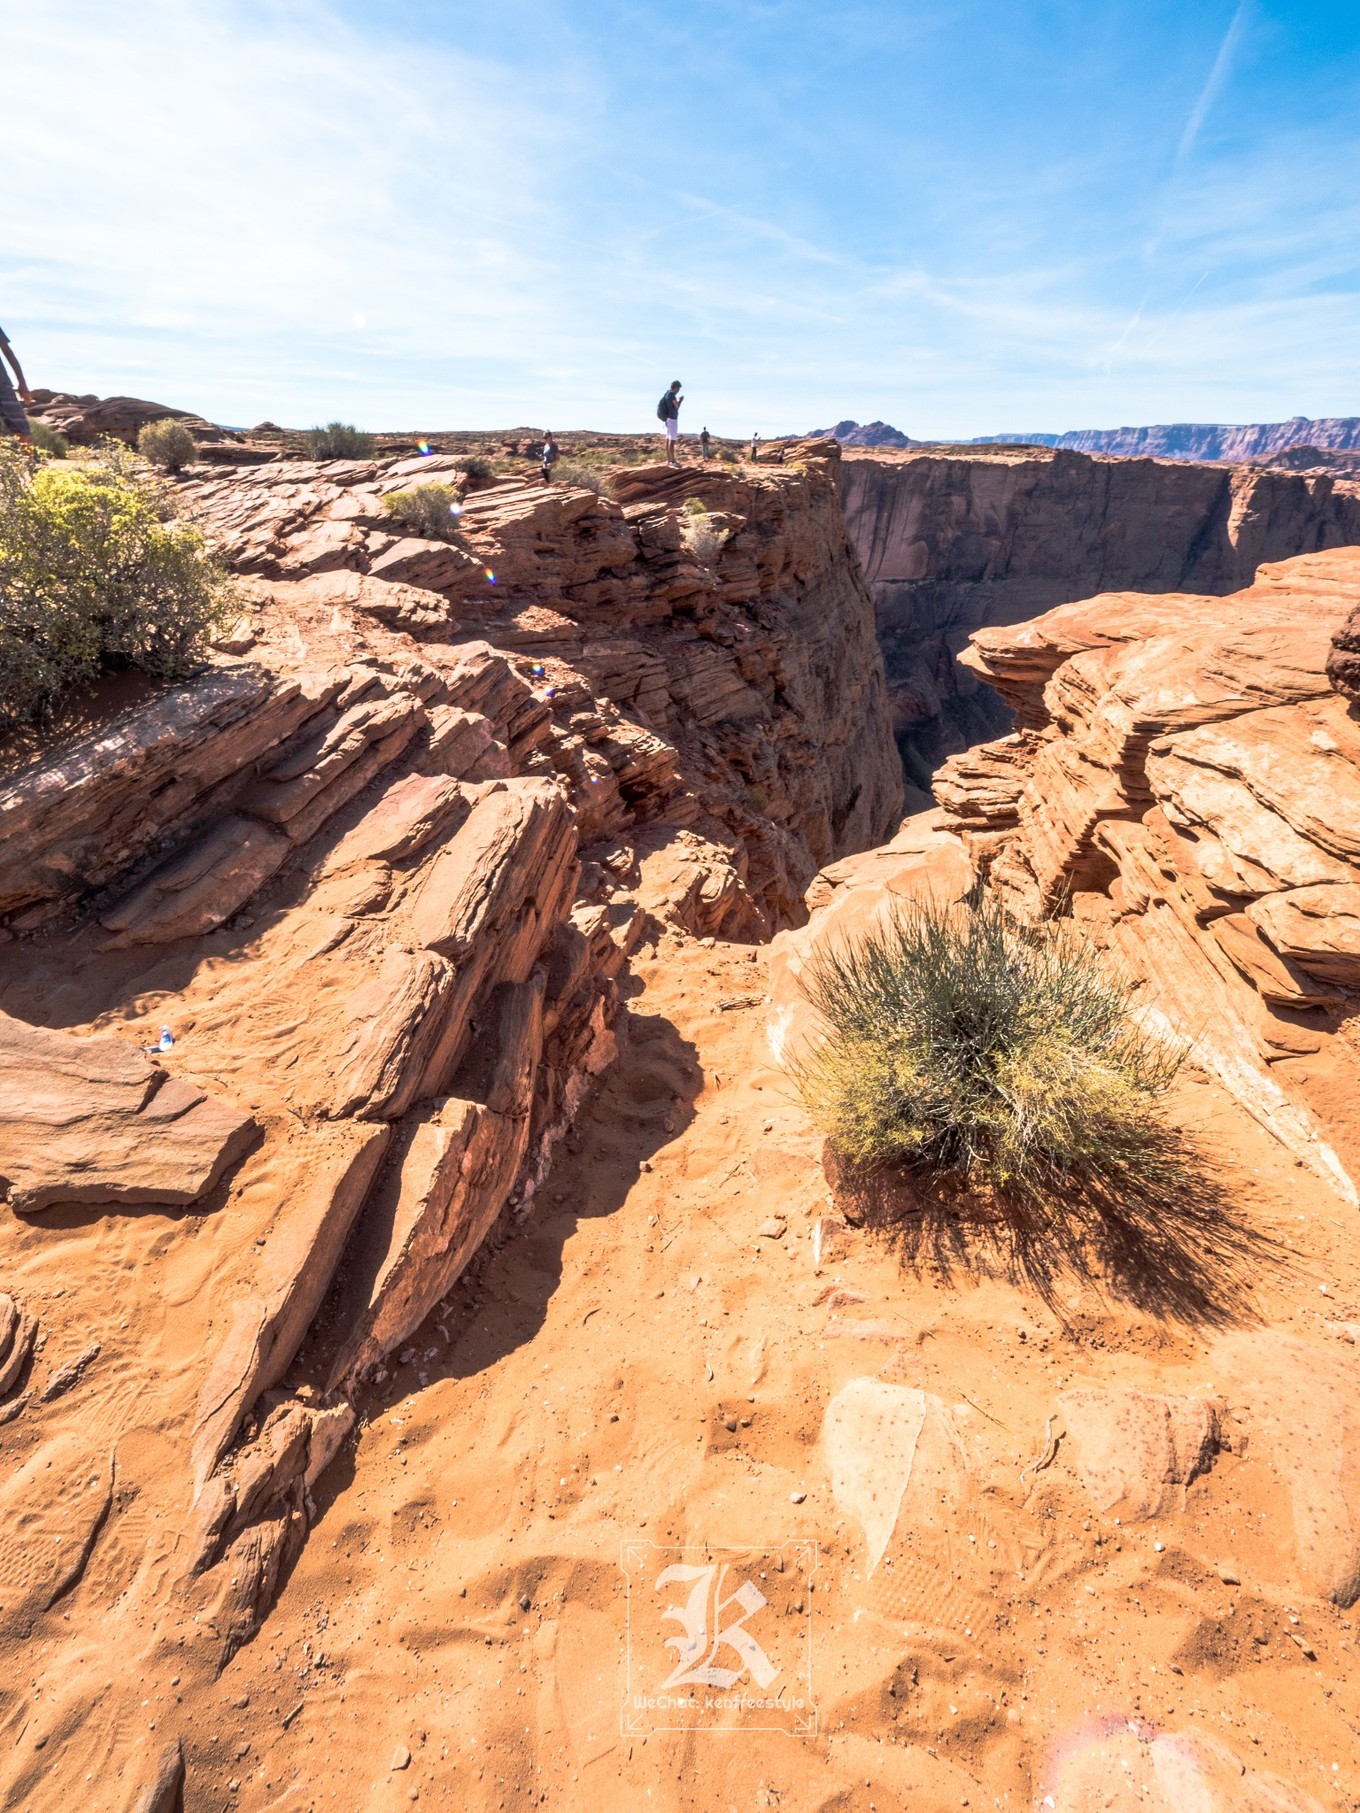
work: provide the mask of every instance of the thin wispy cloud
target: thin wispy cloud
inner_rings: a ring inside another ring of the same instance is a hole
[[[1178,163],[1188,157],[1229,76],[1234,58],[1244,31],[1250,0],[1240,0],[1221,42],[1210,72],[1188,117],[1176,153]]]

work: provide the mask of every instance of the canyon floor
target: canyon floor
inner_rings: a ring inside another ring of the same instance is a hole
[[[316,1527],[266,1623],[211,1687],[186,1692],[181,1712],[195,1808],[583,1807],[733,1808],[1360,1806],[1360,1696],[1352,1617],[1290,1584],[1289,1473],[1247,1444],[1142,1522],[1096,1511],[1061,1440],[1047,1465],[1058,1393],[1103,1385],[1214,1398],[1248,1375],[1259,1389],[1287,1378],[1296,1341],[1327,1348],[1360,1379],[1351,1344],[1360,1315],[1360,1245],[1353,1211],[1330,1199],[1214,1085],[1187,1071],[1176,1113],[1209,1141],[1253,1227],[1276,1243],[1278,1258],[1245,1282],[1264,1327],[1178,1328],[1074,1278],[1058,1281],[1053,1309],[978,1251],[948,1267],[904,1257],[882,1234],[854,1232],[817,1264],[812,1231],[829,1206],[814,1133],[765,1045],[766,950],[672,936],[637,959],[621,1060],[601,1085],[532,1220],[488,1252],[365,1400],[357,1445],[322,1482]],[[653,1590],[668,1562],[731,1549],[768,1601],[747,1623],[792,1695],[809,1672],[815,1731],[747,1729],[734,1714],[699,1715],[692,1730],[649,1729],[677,1716],[635,1711],[628,1680],[654,1688],[673,1667],[662,1614],[686,1589]],[[902,1513],[872,1575],[862,1525],[837,1501],[821,1435],[828,1404],[862,1377],[924,1389],[951,1407],[961,1452]],[[1307,1430],[1293,1428],[1284,1446],[1300,1476],[1314,1464]]]

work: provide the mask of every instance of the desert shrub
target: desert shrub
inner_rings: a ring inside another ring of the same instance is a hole
[[[69,452],[69,439],[42,421],[32,421],[30,425],[31,436],[35,447],[39,452],[51,458],[66,458]]]
[[[712,521],[705,507],[701,503],[697,512],[687,514],[681,526],[681,540],[699,565],[711,566],[719,556],[727,537],[726,532]],[[685,508],[686,512],[698,500],[690,499]]]
[[[485,456],[473,454],[460,458],[456,467],[469,479],[485,480],[496,476],[496,468],[491,459]]]
[[[198,449],[192,433],[180,422],[172,418],[166,418],[159,421],[145,424],[138,433],[137,447],[140,454],[152,464],[164,471],[175,473],[196,460]]]
[[[333,421],[323,427],[315,425],[306,436],[310,457],[320,461],[336,459],[366,459],[372,457],[375,447],[374,437],[357,429],[354,425]]]
[[[827,1025],[827,1038],[797,1071],[801,1093],[840,1158],[860,1172],[889,1167],[929,1184],[944,1181],[1033,1222],[1054,1198],[1124,1213],[1127,1207],[1174,1203],[1190,1174],[1157,1109],[1176,1072],[1178,1056],[1146,1033],[1132,1016],[1128,992],[1108,975],[1096,954],[1059,927],[1020,928],[994,903],[949,908],[916,907],[858,945],[820,958],[811,965],[806,991]]]
[[[459,495],[450,487],[444,484],[430,483],[389,493],[384,497],[384,511],[399,525],[411,534],[426,538],[450,541],[454,538]]]
[[[605,475],[598,469],[578,460],[564,459],[558,461],[552,471],[553,482],[602,493],[605,486]]]
[[[135,666],[153,675],[174,676],[187,671],[200,659],[207,636],[230,606],[230,581],[206,551],[200,532],[170,516],[163,486],[142,483],[108,463],[44,464],[31,474],[20,451],[0,446],[0,725],[40,718],[72,685],[93,679],[104,665]]]

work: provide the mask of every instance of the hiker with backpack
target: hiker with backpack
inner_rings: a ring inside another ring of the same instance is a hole
[[[681,393],[681,380],[674,380],[657,404],[657,415],[664,427],[666,447],[666,464],[677,465],[678,417],[679,408],[684,399]]]

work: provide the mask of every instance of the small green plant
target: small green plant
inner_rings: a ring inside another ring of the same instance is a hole
[[[128,476],[116,460],[84,464],[48,462],[31,473],[20,450],[0,443],[0,726],[40,719],[73,685],[94,679],[104,665],[134,666],[156,676],[174,677],[190,670],[201,659],[207,637],[232,607],[231,583],[195,528],[172,517],[167,487]]]
[[[65,459],[69,452],[69,439],[42,421],[33,421],[30,425],[31,437],[38,452],[50,458]]]
[[[562,459],[553,467],[551,476],[554,483],[591,490],[600,493],[604,490],[605,476],[600,470],[579,460]]]
[[[918,906],[857,946],[826,955],[812,963],[806,989],[827,1027],[827,1037],[796,1073],[805,1102],[838,1154],[854,1171],[903,1171],[927,1189],[944,1183],[1031,1222],[1046,1215],[1055,1198],[1113,1213],[1154,1204],[1172,1212],[1193,1172],[1157,1110],[1176,1073],[1179,1057],[1146,1033],[1132,1016],[1128,994],[1106,973],[1097,955],[1061,928],[1020,928],[994,903],[950,907]]]
[[[686,499],[682,507],[685,514],[692,517],[705,516],[708,512],[708,506],[699,497],[691,497]]]
[[[496,467],[490,458],[482,455],[473,454],[461,458],[456,466],[468,479],[483,480],[490,479],[496,476]]]
[[[310,458],[320,461],[339,459],[367,459],[372,457],[375,449],[374,437],[357,429],[354,425],[332,420],[328,425],[313,427],[306,436]]]
[[[459,495],[450,487],[444,484],[431,483],[389,493],[383,499],[385,513],[410,534],[428,539],[453,540],[456,527],[455,511],[459,502]]]
[[[159,421],[145,424],[137,436],[137,451],[153,465],[166,472],[177,473],[197,458],[198,449],[192,433],[180,422],[172,418],[166,418]]]

